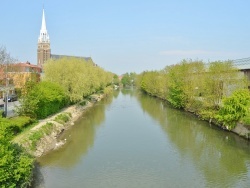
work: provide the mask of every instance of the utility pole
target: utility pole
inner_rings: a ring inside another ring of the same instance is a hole
[[[8,91],[9,93],[8,84],[9,86],[8,80],[7,69],[8,71],[7,63],[6,61],[5,70],[6,68],[5,75],[6,82],[5,85],[6,83],[5,88],[5,93],[4,100],[5,98],[4,111],[4,116],[7,117],[8,113]]]

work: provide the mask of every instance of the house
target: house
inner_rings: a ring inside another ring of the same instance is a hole
[[[40,80],[40,75],[42,70],[40,66],[34,65],[29,62],[24,63],[20,62],[16,63],[10,64],[0,67],[0,97],[3,97],[5,92],[7,92],[10,94],[18,92],[16,91],[21,91],[21,90],[25,85],[27,81],[32,81],[39,82]]]

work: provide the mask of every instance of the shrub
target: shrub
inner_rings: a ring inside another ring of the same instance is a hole
[[[11,119],[5,118],[0,118],[0,121],[3,125],[8,133],[12,135],[15,134],[16,134],[20,132],[26,127],[34,122],[34,120],[29,117],[23,116],[18,116],[20,117],[9,118]]]
[[[29,137],[29,141],[31,142],[31,148],[29,149],[34,150],[35,150],[38,142],[44,135],[49,135],[51,132],[53,128],[54,124],[53,123],[49,123],[49,122],[47,123],[38,130],[34,132],[31,133]]]
[[[24,95],[21,101],[20,100],[21,105],[18,109],[17,107],[17,113],[20,115],[27,115],[27,116],[36,118],[41,119],[46,117],[57,112],[68,104],[68,99],[62,87],[57,84],[45,81],[44,81],[37,84],[28,89],[26,89],[27,91],[26,95]]]
[[[55,121],[59,123],[63,124],[69,121],[69,120],[71,116],[71,114],[69,113],[63,113],[59,114],[59,115],[55,117]]]
[[[84,106],[86,105],[88,101],[86,100],[84,100],[80,102],[79,105]]]
[[[31,156],[24,152],[22,148],[15,144],[12,144],[10,141],[11,138],[5,128],[0,124],[0,157],[0,183],[1,187],[26,187],[30,186],[32,175],[32,170],[34,166],[34,160]]]
[[[249,111],[248,107],[249,105],[250,95],[248,90],[244,89],[245,90],[239,90],[234,92],[231,97],[225,98],[223,100],[223,105],[221,109],[219,111],[218,115],[216,115],[216,119],[220,122],[221,122],[223,126],[230,130],[234,128],[236,126],[236,122],[237,122],[242,118],[247,115],[248,111]]]

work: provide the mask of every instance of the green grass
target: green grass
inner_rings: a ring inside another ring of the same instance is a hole
[[[58,122],[59,123],[63,124],[69,121],[70,117],[72,117],[71,113],[63,113],[59,114],[59,115],[55,117],[54,121]]]
[[[250,114],[247,114],[246,116],[241,119],[241,123],[244,124],[245,127],[249,129],[250,129]]]
[[[38,142],[44,135],[49,135],[51,132],[53,128],[54,124],[52,123],[46,123],[45,125],[40,128],[40,129],[36,131],[31,133],[28,139],[29,139],[30,142],[31,140],[31,145],[30,149],[33,151],[35,150]]]
[[[5,130],[9,132],[8,133],[12,135],[16,135],[22,132],[28,127],[29,127],[35,123],[36,121],[30,118],[31,117],[21,116],[17,116],[19,117],[9,118],[0,118],[0,124],[4,124],[2,125],[7,129]]]
[[[86,100],[84,100],[80,102],[79,105],[84,106],[86,105],[88,101]]]

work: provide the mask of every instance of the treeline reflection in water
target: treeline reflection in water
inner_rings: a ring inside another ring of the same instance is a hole
[[[199,120],[193,114],[172,108],[166,102],[139,92],[136,96],[143,110],[156,120],[158,121],[168,140],[174,144],[178,149],[178,153],[183,156],[188,157],[192,160],[193,163],[203,174],[209,187],[211,186],[240,187],[245,187],[245,185],[250,183],[250,142],[240,137],[239,136],[209,124],[205,121]]]
[[[82,118],[77,121],[73,128],[64,133],[63,139],[67,139],[67,144],[59,150],[39,159],[38,162],[43,171],[40,175],[40,182],[38,187],[43,187],[45,181],[63,181],[57,185],[63,185],[63,182],[67,182],[73,186],[82,185],[85,183],[90,187],[108,187],[116,185],[116,187],[144,187],[178,187],[183,186],[190,187],[247,187],[250,183],[250,157],[249,142],[231,133],[218,128],[198,119],[192,114],[171,108],[166,102],[146,95],[135,89],[122,89],[124,90],[114,92],[113,96],[107,98],[84,112]],[[76,174],[81,174],[83,177],[66,177],[69,179],[59,179],[71,173]],[[56,177],[47,179],[50,174]],[[62,172],[62,168],[70,172]],[[45,185],[55,185],[48,183]]]

